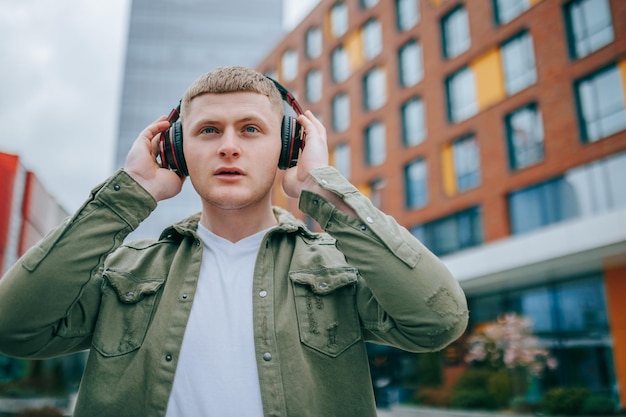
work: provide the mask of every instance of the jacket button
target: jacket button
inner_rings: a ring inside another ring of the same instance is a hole
[[[259,296],[262,298],[263,298],[267,297],[268,293],[266,290],[262,290],[259,292]]]
[[[329,285],[325,282],[320,282],[322,283],[318,283],[320,284],[318,285],[320,289],[326,289],[328,286]]]
[[[165,357],[165,359],[167,362],[171,362],[172,360],[173,359],[171,354],[167,354]]]
[[[125,296],[128,297],[132,297],[136,294],[133,293],[135,292],[129,291],[125,293]]]
[[[115,184],[113,187],[115,191],[119,191],[121,188],[122,187],[118,184]]]
[[[183,293],[185,294],[181,294],[183,295],[181,296],[182,300],[187,300],[188,298],[189,297],[187,293]]]
[[[271,361],[272,357],[271,353],[267,352],[263,354],[263,360],[267,362]]]

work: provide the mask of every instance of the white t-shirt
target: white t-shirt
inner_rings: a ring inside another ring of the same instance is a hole
[[[182,345],[166,416],[171,417],[187,417],[191,416],[214,417],[263,417],[263,412],[255,354],[252,303],[252,288],[254,267],[259,247],[267,229],[234,243],[220,237],[200,225],[197,230],[204,244],[203,256],[198,285]]]

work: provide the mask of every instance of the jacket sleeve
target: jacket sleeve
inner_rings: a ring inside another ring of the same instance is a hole
[[[322,197],[312,192],[303,191],[299,203],[299,208],[314,218],[323,229],[336,239],[336,246],[344,255],[348,263],[359,270],[360,276],[357,293],[357,306],[366,340],[395,346],[409,351],[422,352],[442,349],[460,336],[467,326],[468,314],[466,298],[457,281],[442,262],[408,231],[392,218],[374,207],[370,201],[331,166],[314,170],[311,174],[321,187],[336,194],[357,213],[357,218],[343,213]]]
[[[156,206],[156,200],[123,171],[119,170],[115,175],[92,191],[90,198],[77,212],[25,253],[0,281],[0,352],[12,356],[28,358],[45,358],[88,348],[100,305],[102,267],[106,256],[120,246],[125,238]]]

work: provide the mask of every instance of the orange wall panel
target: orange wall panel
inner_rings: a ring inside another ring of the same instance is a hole
[[[15,179],[17,172],[19,161],[17,156],[0,152],[0,194],[3,198],[0,198],[0,273],[4,264],[5,254],[8,248],[7,247],[10,224],[11,217],[12,201]]]
[[[626,298],[626,265],[610,268],[605,270],[605,280],[607,301],[609,313],[611,332],[613,340],[613,352],[615,367],[616,378],[618,382],[620,402],[622,406],[626,406],[626,310],[623,306],[623,303]]]

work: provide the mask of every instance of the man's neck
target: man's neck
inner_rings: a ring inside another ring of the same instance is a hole
[[[202,225],[213,233],[221,237],[234,243],[258,232],[269,228],[276,225],[277,221],[275,217],[271,206],[267,206],[262,209],[258,208],[248,208],[232,210],[228,210],[211,207],[204,207],[200,221]]]

